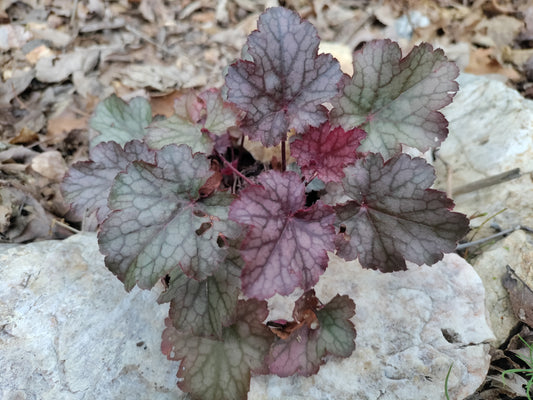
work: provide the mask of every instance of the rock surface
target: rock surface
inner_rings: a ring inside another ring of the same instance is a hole
[[[521,175],[515,179],[453,196],[456,206],[455,210],[471,216],[483,214],[483,216],[471,219],[471,227],[482,227],[475,235],[476,240],[506,229],[522,226],[533,228],[533,178],[533,101],[525,99],[516,91],[499,82],[483,77],[464,74],[459,77],[460,89],[452,104],[443,110],[449,122],[449,137],[442,145],[435,163],[438,177],[437,187],[445,191],[450,182],[454,192],[465,185],[518,168]],[[531,245],[526,244],[527,239],[531,240],[531,233],[514,232],[507,240],[488,243],[482,248],[483,254],[472,260],[472,264],[481,277],[487,290],[487,308],[496,338],[494,345],[498,346],[507,339],[509,332],[518,320],[513,316],[508,295],[501,283],[501,278],[505,273],[507,264],[524,276],[533,276],[533,254]],[[475,254],[479,247],[473,247],[468,251]],[[528,281],[533,284],[531,277]]]
[[[504,83],[478,76],[463,74],[458,78],[460,89],[453,102],[443,110],[449,122],[449,135],[442,145],[438,153],[439,159],[444,161],[446,165],[438,161],[435,164],[440,181],[436,184],[442,189],[447,189],[447,176],[451,182],[452,194],[460,187],[516,168],[520,168],[521,176],[513,180],[466,193],[453,195],[456,205],[456,210],[471,215],[478,213],[485,213],[489,216],[507,209],[492,220],[497,223],[504,229],[521,224],[533,226],[533,203],[530,198],[533,191],[533,181],[531,175],[533,171],[533,101],[525,99],[515,90],[507,87]],[[472,226],[480,226],[484,218],[472,219]]]
[[[177,363],[168,361],[160,352],[160,336],[168,306],[155,304],[157,293],[137,290],[126,293],[121,284],[103,265],[94,234],[75,235],[62,242],[51,241],[0,249],[0,348],[0,399],[175,399],[186,398],[176,386]],[[411,271],[386,274],[361,269],[357,262],[346,263],[335,256],[317,288],[318,297],[326,302],[337,293],[350,294],[357,304],[354,322],[358,331],[356,352],[347,360],[332,359],[314,376],[307,378],[253,377],[249,400],[270,399],[434,399],[443,397],[444,380],[450,364],[454,363],[449,382],[451,398],[460,399],[473,392],[484,380],[489,361],[487,341],[493,338],[486,321],[483,303],[484,290],[480,280],[470,265],[456,255],[446,255],[443,261],[431,267],[414,267]],[[278,305],[279,297],[272,300],[273,314],[288,316]]]
[[[94,234],[75,235],[64,241],[49,241],[8,248],[0,246],[0,399],[8,400],[141,399],[166,400],[184,398],[175,387],[178,363],[168,361],[160,350],[160,337],[164,326],[163,322],[168,310],[168,305],[156,305],[157,293],[135,289],[130,293],[126,293],[122,284],[104,267]]]
[[[337,293],[350,295],[356,303],[356,314],[353,320],[357,330],[356,349],[351,357],[326,363],[315,377],[283,379],[274,376],[257,377],[252,380],[251,399],[303,399],[329,399],[394,400],[415,399],[419,400],[444,398],[444,382],[449,367],[453,363],[448,385],[450,398],[462,399],[476,390],[484,380],[490,361],[488,341],[494,338],[487,324],[483,302],[484,290],[481,280],[471,266],[456,254],[449,254],[440,262],[431,267],[410,265],[410,270],[388,274],[362,269],[356,261],[348,263],[334,256],[316,288],[319,299],[326,303]],[[272,316],[289,316],[289,309]],[[280,298],[274,298],[272,306],[277,307]]]

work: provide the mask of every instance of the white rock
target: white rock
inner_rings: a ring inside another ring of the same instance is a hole
[[[185,399],[175,384],[178,363],[169,361],[160,353],[160,337],[168,307],[155,304],[156,293],[134,289],[130,294],[125,293],[122,284],[105,268],[93,234],[75,235],[63,242],[51,241],[0,249],[0,348],[0,364],[3,370],[0,376],[0,399]],[[325,303],[337,293],[350,295],[357,304],[354,322],[358,331],[356,350],[349,359],[331,359],[316,376],[284,378],[259,376],[252,378],[249,400],[276,399],[430,399],[443,398],[444,380],[450,364],[454,363],[449,382],[451,398],[460,399],[473,392],[483,381],[489,364],[488,347],[485,343],[493,338],[485,320],[484,290],[479,278],[469,264],[456,255],[446,255],[444,261],[430,267],[416,267],[406,272],[387,274],[362,269],[357,262],[347,263],[333,256],[328,269],[317,286],[317,294]],[[291,304],[285,316],[290,318]]]
[[[356,314],[353,320],[357,330],[356,349],[349,359],[332,359],[322,367],[317,375],[308,378],[296,377],[285,379],[272,376],[253,377],[250,398],[255,400],[278,399],[355,399],[362,400],[431,399],[444,398],[444,382],[449,367],[453,363],[449,381],[450,398],[461,399],[474,392],[483,381],[489,366],[488,342],[494,338],[486,320],[483,299],[485,294],[481,280],[470,265],[456,254],[450,254],[433,266],[412,267],[409,271],[386,274],[361,268],[357,262],[348,263],[334,256],[317,286],[317,295],[325,303],[337,294],[349,294],[356,303]],[[279,297],[270,302],[273,307],[279,304]],[[291,316],[286,308],[285,317]]]
[[[157,293],[135,289],[130,293],[126,293],[122,284],[103,266],[103,258],[99,253],[94,233],[74,236],[62,242],[56,241],[39,242],[10,248],[0,247],[0,399],[37,399],[41,400],[86,399],[179,399],[184,397],[176,388],[178,363],[169,361],[160,351],[161,333],[164,328],[163,322],[168,310],[168,305],[156,305]]]
[[[489,226],[494,222],[503,230],[521,225],[533,228],[533,182],[531,174],[533,170],[533,101],[525,99],[516,91],[497,81],[482,77],[464,74],[459,77],[460,89],[452,104],[443,110],[449,121],[449,137],[443,144],[438,155],[447,164],[448,170],[439,160],[435,164],[439,178],[436,186],[446,190],[447,173],[451,172],[450,178],[453,189],[518,167],[523,175],[519,178],[468,193],[453,195],[457,210],[468,215],[486,214],[471,220],[471,227],[479,227],[484,224],[483,229],[476,233],[476,240],[495,233]],[[481,277],[487,290],[486,305],[497,340],[492,344],[497,346],[506,340],[510,330],[517,321],[513,315],[507,293],[501,283],[501,278],[505,272],[507,263],[524,275],[530,274],[531,262],[524,261],[523,257],[533,259],[532,251],[524,249],[526,237],[522,232],[516,232],[509,238],[484,248],[482,255],[473,260],[472,264]]]
[[[464,74],[459,77],[460,89],[452,104],[442,110],[449,121],[449,135],[440,148],[438,156],[447,163],[448,169],[440,161],[435,164],[440,181],[436,185],[442,189],[446,189],[446,178],[450,172],[453,189],[467,184],[517,168],[523,173],[522,177],[506,183],[492,186],[469,193],[453,195],[456,205],[456,210],[471,215],[475,213],[486,213],[490,216],[506,208],[508,209],[493,219],[505,229],[518,224],[533,225],[533,203],[531,197],[533,186],[531,175],[533,168],[533,101],[525,99],[516,91],[497,81],[482,77]],[[484,221],[483,217],[472,220],[472,226],[478,226]]]
[[[507,290],[502,286],[502,278],[506,272],[506,266],[509,265],[515,272],[517,276],[531,288],[533,288],[533,239],[522,231],[516,231],[507,237],[485,249],[482,254],[474,260],[473,265],[480,275],[486,289],[486,303],[489,314],[489,321],[496,338],[494,345],[498,346],[507,340],[509,333],[519,321],[515,316],[513,312]]]

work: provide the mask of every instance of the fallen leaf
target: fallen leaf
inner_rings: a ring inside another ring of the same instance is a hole
[[[57,151],[53,150],[42,153],[38,155],[32,159],[31,166],[34,171],[47,178],[53,181],[59,182],[63,177],[67,171],[67,167],[62,155]]]
[[[533,326],[533,292],[529,286],[520,278],[516,274],[510,266],[507,266],[507,270],[505,274],[502,278],[502,284],[509,293],[512,308],[515,315],[518,319],[530,326]]]
[[[29,144],[34,142],[38,140],[38,134],[29,128],[23,127],[17,135],[9,140],[10,145],[11,144]]]
[[[464,72],[479,75],[496,74],[500,74],[513,81],[517,81],[521,79],[521,75],[516,70],[511,67],[505,67],[501,65],[494,56],[494,48],[478,48],[472,50],[470,54],[470,62],[465,68]]]
[[[72,107],[69,107],[59,114],[50,118],[47,123],[47,138],[50,139],[50,143],[55,144],[59,143],[72,131],[77,129],[84,130],[88,129],[88,123],[89,115],[80,115],[80,113],[73,110]]]

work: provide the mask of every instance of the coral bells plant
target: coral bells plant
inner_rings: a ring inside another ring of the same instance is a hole
[[[466,216],[451,211],[454,203],[443,193],[430,188],[435,178],[434,169],[422,159],[401,153],[403,144],[424,151],[441,143],[447,136],[447,121],[438,110],[450,103],[457,89],[457,67],[427,43],[416,47],[403,58],[398,44],[385,40],[371,41],[353,55],[354,76],[342,74],[338,61],[328,54],[318,54],[319,39],[314,27],[290,10],[272,7],[260,16],[257,29],[249,36],[243,58],[228,67],[224,88],[186,93],[175,102],[175,114],[168,118],[153,115],[148,101],[138,97],[127,103],[112,95],[97,107],[90,126],[101,134],[92,141],[89,161],[73,164],[61,188],[74,211],[81,215],[93,214],[98,224],[98,242],[107,267],[131,290],[135,285],[148,290],[161,280],[165,286],[158,302],[171,302],[161,347],[169,359],[180,360],[178,387],[199,399],[246,399],[252,374],[309,375],[316,373],[328,354],[346,358],[354,352],[356,332],[350,319],[355,315],[355,304],[346,294],[319,300],[313,289],[328,265],[328,254],[335,253],[346,260],[358,259],[362,267],[388,272],[406,270],[406,259],[417,264],[433,264],[455,248],[457,242],[469,229]],[[304,293],[295,303],[291,320],[268,321],[267,299],[276,294],[289,295],[300,287]],[[281,145],[281,151],[267,163],[256,160],[243,144],[245,137],[266,147]]]

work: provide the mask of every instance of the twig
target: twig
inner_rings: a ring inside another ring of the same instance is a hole
[[[499,237],[507,235],[517,230],[524,230],[528,232],[533,232],[533,229],[525,226],[518,225],[518,226],[504,230],[493,235],[474,241],[457,245],[456,250],[461,250],[473,246],[485,243]]]
[[[248,178],[239,171],[227,160],[223,157],[218,154],[224,163],[224,165],[231,169],[236,175],[240,177],[249,184],[252,185],[256,184]]]
[[[77,16],[77,9],[79,0],[75,0],[73,4],[72,9],[70,20],[70,27],[73,28],[74,28],[76,16]]]
[[[58,219],[54,219],[53,218],[51,227],[53,230],[54,225],[58,225],[74,233],[80,233],[80,231],[74,228]]]
[[[521,176],[520,169],[516,168],[487,178],[486,178],[464,185],[458,188],[453,190],[453,195],[463,194],[479,190],[484,188],[502,183],[511,180],[515,179]]]
[[[176,54],[165,46],[158,43],[150,37],[132,26],[126,23],[125,28],[125,29],[132,33],[136,35],[147,42],[153,45],[162,51],[167,53],[167,54],[175,56]]]
[[[281,170],[283,173],[286,169],[286,140],[285,140],[281,142],[281,159],[282,163]]]

